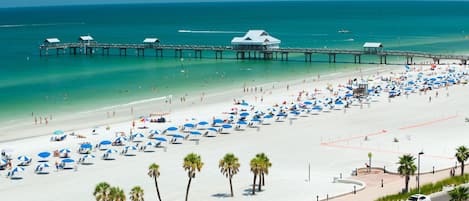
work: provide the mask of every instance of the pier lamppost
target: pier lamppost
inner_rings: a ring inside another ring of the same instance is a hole
[[[417,181],[417,185],[418,193],[420,193],[420,156],[424,154],[424,152],[422,151],[418,153],[418,166]]]

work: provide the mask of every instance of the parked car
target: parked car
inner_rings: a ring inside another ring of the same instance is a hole
[[[408,201],[431,201],[430,197],[426,195],[420,194],[415,194],[413,195],[406,200]]]

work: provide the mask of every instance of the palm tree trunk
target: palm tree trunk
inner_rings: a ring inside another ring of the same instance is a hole
[[[191,182],[192,178],[193,177],[189,177],[189,179],[186,191],[185,201],[188,201],[188,195]]]
[[[408,185],[410,178],[407,174],[405,177],[405,192],[408,192]]]
[[[232,176],[229,177],[229,181],[230,187],[231,197],[234,197],[233,189],[232,184]]]
[[[255,195],[255,191],[256,179],[257,174],[254,174],[253,184],[252,195]]]
[[[262,175],[262,186],[265,186],[265,178],[264,180],[265,176],[263,172]]]
[[[157,192],[157,196],[159,200],[160,201],[161,201],[161,199],[158,185],[156,175],[154,175],[154,179],[155,185]]]
[[[461,162],[461,176],[465,175],[464,174],[464,166],[465,166],[464,162]]]
[[[261,182],[262,177],[262,173],[259,173],[259,178],[258,183],[259,181],[258,186],[258,190],[260,193],[261,189],[262,181]]]

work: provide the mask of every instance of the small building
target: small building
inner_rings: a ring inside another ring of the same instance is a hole
[[[250,30],[242,37],[234,37],[231,42],[233,49],[240,50],[259,50],[278,49],[281,42],[280,40],[269,35],[266,31],[262,30]]]
[[[383,43],[371,42],[367,42],[363,45],[364,51],[365,53],[370,54],[375,54],[379,53],[383,51],[383,47],[385,47],[381,44]]]
[[[47,45],[51,45],[55,44],[60,43],[60,40],[57,38],[48,38],[44,40],[44,44]]]
[[[94,38],[92,36],[88,35],[84,36],[80,36],[79,38],[79,41],[82,43],[89,43],[94,41]]]
[[[148,46],[152,46],[157,45],[161,42],[160,41],[158,38],[145,38],[143,41],[144,44]]]

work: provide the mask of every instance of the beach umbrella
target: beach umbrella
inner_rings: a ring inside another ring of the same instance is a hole
[[[157,143],[153,141],[149,141],[144,145],[149,146],[155,146],[159,143]]]
[[[198,131],[191,131],[190,134],[193,135],[201,135],[202,133]]]
[[[208,125],[208,122],[204,121],[200,121],[202,122],[197,123],[202,126],[207,125]]]
[[[52,154],[49,152],[42,152],[37,155],[41,158],[47,158]]]
[[[137,150],[137,147],[135,146],[125,146],[124,149],[127,150]]]
[[[108,149],[104,152],[110,154],[115,153],[119,152],[118,151],[114,149]]]
[[[122,142],[127,141],[127,138],[122,136],[120,136],[116,138],[115,137],[114,142]]]
[[[11,170],[11,173],[22,172],[23,172],[26,170],[22,167],[17,166]]]
[[[191,123],[188,123],[184,124],[184,127],[189,128],[194,128],[195,126],[195,125]]]
[[[222,123],[225,122],[221,119],[214,119],[213,122],[214,124],[218,123]]]
[[[322,107],[317,105],[312,108],[314,110],[322,110]]]
[[[68,158],[64,159],[60,162],[65,163],[71,163],[76,162],[72,159]]]
[[[176,131],[179,129],[177,127],[171,126],[173,127],[169,127],[165,130],[170,131]]]
[[[156,137],[155,140],[163,142],[166,142],[168,140],[166,138],[162,137]]]
[[[92,149],[92,145],[88,143],[83,143],[85,144],[81,144],[80,147],[82,149]]]
[[[307,105],[312,105],[313,103],[309,101],[305,101],[304,104]]]
[[[254,118],[250,120],[253,122],[260,122],[262,121],[258,118]]]
[[[104,140],[99,143],[101,145],[108,145],[112,144],[112,142],[108,140]]]
[[[177,138],[184,138],[184,136],[179,134],[175,134],[173,135],[172,136],[172,137]]]
[[[274,117],[271,115],[266,115],[262,118],[269,119]]]
[[[153,135],[157,135],[163,133],[159,130],[155,129],[154,130],[150,130],[150,132],[149,133]]]
[[[135,138],[143,138],[146,136],[144,134],[140,133],[136,133],[132,135],[134,139]]]
[[[249,104],[247,102],[243,102],[239,105],[244,106],[249,106]]]
[[[61,130],[57,130],[52,133],[55,135],[63,135],[64,133],[65,132]]]
[[[249,113],[247,112],[243,112],[242,114],[241,112],[239,116],[244,117],[250,116],[249,115]]]
[[[295,111],[291,111],[290,113],[296,115],[300,115],[301,113],[301,112],[294,110]]]
[[[279,113],[275,116],[282,117],[286,117],[287,115],[288,114],[281,112],[283,113]]]
[[[66,148],[59,150],[59,153],[63,154],[70,153],[71,153],[71,150],[67,148]]]
[[[414,81],[408,81],[407,84],[412,85],[416,84],[415,83]]]
[[[222,128],[223,128],[227,129],[232,128],[232,125],[228,124],[224,124],[223,126],[222,124]]]
[[[91,154],[86,154],[81,157],[83,160],[86,159],[90,159],[95,158],[95,156]]]
[[[338,105],[343,105],[344,103],[340,100],[338,101],[336,101],[335,104]]]
[[[235,124],[242,125],[247,125],[247,122],[245,121],[239,121]]]
[[[6,165],[7,164],[7,160],[3,159],[1,159],[0,162],[0,166]]]
[[[218,129],[216,128],[211,127],[211,128],[206,129],[210,131],[218,132]]]
[[[406,87],[405,90],[407,91],[411,91],[414,90],[410,87]]]
[[[21,157],[20,155],[17,159],[20,161],[25,162],[32,160],[27,156],[23,155]]]
[[[46,163],[40,163],[36,166],[35,170],[36,168],[36,170],[42,168],[46,168],[50,167],[50,164]]]
[[[347,97],[352,97],[353,95],[354,94],[348,93],[344,95]]]

